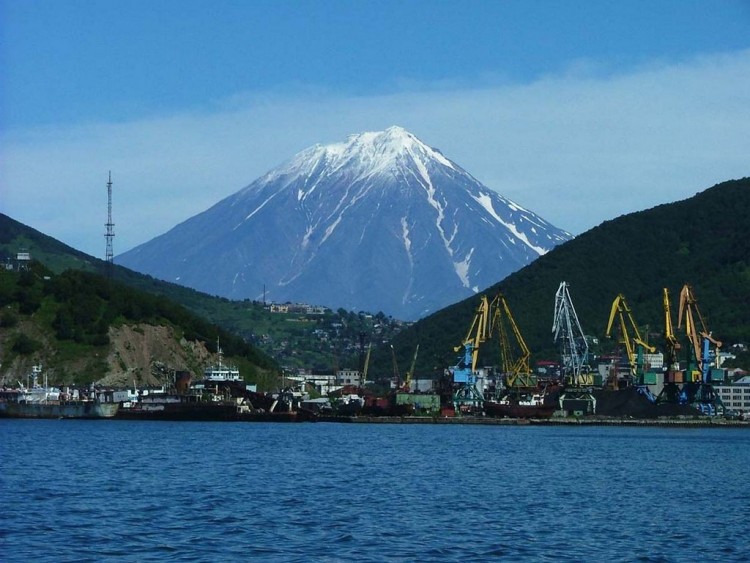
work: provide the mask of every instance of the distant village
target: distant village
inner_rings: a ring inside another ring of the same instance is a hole
[[[304,366],[309,375],[323,371],[332,376],[333,372],[338,370],[338,362],[352,363],[352,358],[361,356],[363,349],[371,342],[373,346],[391,341],[394,336],[413,323],[392,318],[382,313],[354,312],[341,309],[335,311],[327,307],[302,303],[265,303],[263,308],[275,316],[284,317],[285,321],[297,324],[298,330],[294,331],[284,330],[276,333],[276,337],[272,334],[252,334],[251,341],[277,360],[289,372],[294,372]],[[361,368],[360,361],[354,361],[353,365]]]

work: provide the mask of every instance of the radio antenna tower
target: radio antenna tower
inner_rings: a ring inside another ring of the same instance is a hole
[[[111,278],[113,267],[113,251],[114,225],[112,221],[112,188],[111,171],[109,171],[109,176],[107,185],[108,201],[108,220],[105,225],[106,229],[105,237],[106,241],[106,256],[105,258],[106,262],[107,276]]]

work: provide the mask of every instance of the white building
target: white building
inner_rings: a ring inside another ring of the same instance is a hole
[[[714,385],[714,389],[726,408],[737,411],[750,412],[750,376],[745,376],[734,383],[726,384]]]
[[[342,386],[348,385],[357,386],[362,386],[362,373],[358,370],[344,369],[336,371],[336,384]]]
[[[644,354],[644,363],[648,366],[650,370],[657,371],[662,369],[664,365],[664,356],[662,352],[650,354],[648,353]]]

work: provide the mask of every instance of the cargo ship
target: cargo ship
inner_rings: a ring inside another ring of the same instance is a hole
[[[93,398],[79,398],[77,390],[75,396],[71,396],[54,387],[38,385],[38,378],[42,371],[41,365],[37,365],[32,368],[33,383],[29,388],[21,385],[17,388],[0,390],[0,417],[5,418],[84,419],[92,419],[111,418],[115,416],[119,408],[119,403],[106,401],[106,394],[102,393],[98,395],[92,393]]]
[[[485,401],[483,406],[485,412],[488,416],[500,418],[551,418],[556,409],[556,405],[545,400],[547,395],[539,393],[535,393],[530,395],[517,397],[506,396],[497,401]]]
[[[97,419],[112,418],[118,413],[119,403],[109,403],[95,400],[57,401],[35,402],[27,402],[12,395],[13,392],[3,391],[0,397],[0,418],[22,418],[69,419]]]
[[[284,391],[274,396],[269,396],[248,390],[237,368],[223,362],[223,352],[217,339],[218,362],[204,368],[203,379],[193,384],[189,373],[184,372],[182,377],[176,379],[173,391],[168,393],[165,387],[157,392],[149,393],[134,391],[132,400],[124,401],[117,415],[117,419],[134,420],[196,421],[263,421],[292,422],[313,419],[306,413],[299,413],[294,409],[295,403],[292,393]]]
[[[194,421],[281,422],[293,422],[311,419],[304,416],[295,411],[284,410],[276,412],[269,410],[254,408],[250,402],[242,399],[232,399],[216,401],[210,400],[203,400],[199,397],[191,396],[166,395],[145,398],[136,402],[125,403],[117,413],[117,418],[124,420],[181,421]]]
[[[138,420],[206,421],[235,420],[238,410],[236,403],[232,404],[223,402],[200,401],[193,397],[184,397],[173,395],[165,395],[163,396],[145,397],[138,401],[124,403],[117,414],[117,419]]]

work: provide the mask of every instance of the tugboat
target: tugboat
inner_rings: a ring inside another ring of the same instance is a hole
[[[137,400],[128,402],[119,411],[118,418],[133,420],[206,421],[297,421],[297,412],[292,410],[291,402],[287,401],[286,396],[269,397],[247,390],[238,369],[234,366],[223,364],[223,353],[217,339],[218,363],[205,367],[202,380],[191,384],[189,373],[183,373],[184,377],[175,381],[174,392],[141,394]],[[286,410],[280,405],[287,405]]]
[[[204,370],[204,375],[203,382],[208,383],[238,382],[242,381],[239,371],[235,366],[227,365],[223,365],[222,360],[223,356],[223,352],[220,346],[219,340],[217,337],[217,345],[218,363],[213,365],[207,366]]]

